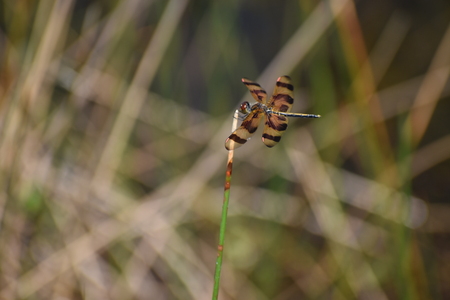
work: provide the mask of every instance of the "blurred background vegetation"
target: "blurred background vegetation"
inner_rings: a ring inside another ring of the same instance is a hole
[[[0,299],[210,299],[211,295],[227,153],[223,143],[231,131],[232,114],[242,100],[250,96],[240,79],[244,76],[257,81],[271,93],[277,76],[291,75],[295,88],[294,112],[322,114],[319,120],[293,120],[279,145],[269,150],[260,141],[261,128],[252,139],[235,153],[220,299],[450,299],[450,96],[450,4],[447,0],[411,1],[290,0],[274,1],[241,0],[195,1],[100,0],[90,1],[58,0],[24,1],[2,0],[0,6]]]

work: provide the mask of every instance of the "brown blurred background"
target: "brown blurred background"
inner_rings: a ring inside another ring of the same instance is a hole
[[[450,2],[443,0],[421,1],[351,1],[347,0],[265,1],[248,0],[188,1],[101,0],[87,1],[59,0],[22,1],[3,0],[0,5],[0,299],[211,299],[227,154],[223,143],[231,131],[232,115],[241,101],[252,99],[240,79],[244,76],[260,83],[270,94],[278,76],[291,75],[295,88],[294,112],[322,114],[321,120],[292,119],[280,143],[270,150],[260,142],[261,128],[247,144],[235,152],[220,299],[450,299],[450,81]]]

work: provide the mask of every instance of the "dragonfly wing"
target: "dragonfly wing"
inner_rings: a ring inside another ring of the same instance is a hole
[[[237,148],[241,146],[247,142],[247,141],[254,133],[256,131],[263,113],[262,109],[256,103],[252,109],[251,113],[245,118],[240,127],[233,132],[227,139],[225,142],[225,148],[228,150],[232,150]]]
[[[250,80],[246,78],[242,78],[242,82],[244,83],[251,93],[251,94],[256,101],[260,103],[264,104],[266,103],[267,95],[266,91],[257,83]]]
[[[289,76],[282,76],[277,79],[275,88],[272,96],[267,106],[270,109],[274,111],[285,112],[290,112],[294,101],[293,96],[294,98],[293,92],[294,88],[292,84],[291,85],[291,80]]]
[[[265,126],[262,138],[263,143],[268,147],[273,147],[281,140],[281,136],[288,127],[288,120],[286,116],[278,115],[270,112],[272,111],[277,112],[283,112],[287,113],[291,110],[293,102],[293,89],[294,89],[289,76],[280,76],[277,80],[272,97],[267,105],[268,109],[266,116]]]
[[[262,137],[263,143],[268,147],[273,147],[281,140],[281,136],[288,127],[288,118],[284,116],[280,115],[272,114],[266,114],[266,118],[264,130]]]

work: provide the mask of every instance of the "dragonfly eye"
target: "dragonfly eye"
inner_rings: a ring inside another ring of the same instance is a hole
[[[239,112],[245,114],[249,114],[251,111],[251,107],[249,103],[250,102],[244,101],[246,102],[242,102],[239,108]]]

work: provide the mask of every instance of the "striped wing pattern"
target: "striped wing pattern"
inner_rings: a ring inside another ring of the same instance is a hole
[[[242,78],[242,81],[250,91],[252,93],[251,94],[256,101],[263,104],[266,104],[267,94],[265,90],[257,83],[250,80],[246,78]]]
[[[257,128],[260,122],[261,117],[263,116],[264,112],[261,108],[258,103],[253,106],[251,111],[246,117],[239,128],[232,133],[225,142],[225,146],[227,150],[232,150],[237,148],[241,146],[246,143],[249,138],[253,135]]]
[[[267,95],[266,91],[257,83],[250,80],[246,78],[242,78],[242,81],[246,86],[249,90],[252,96],[258,103],[252,106],[251,112],[245,118],[240,127],[231,134],[226,141],[225,144],[226,149],[229,150],[235,149],[245,144],[257,129],[261,118],[264,112],[260,105],[266,103]]]
[[[286,76],[283,76],[278,78],[273,94],[267,106],[269,110],[276,112],[290,112],[293,104],[293,86],[290,77]],[[281,136],[288,127],[288,118],[284,116],[271,113],[267,113],[264,130],[262,138],[263,143],[268,147],[273,147],[281,140]]]
[[[266,107],[270,108],[274,111],[285,112],[290,112],[294,101],[293,96],[293,92],[294,88],[292,84],[291,85],[291,80],[289,76],[282,76],[277,79],[276,85],[272,97]]]

